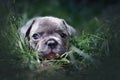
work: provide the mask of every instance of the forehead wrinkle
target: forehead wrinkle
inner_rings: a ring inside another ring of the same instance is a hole
[[[55,27],[59,26],[59,24],[55,22],[48,20],[43,20],[45,21],[41,21],[39,24],[39,26],[45,27],[43,26],[52,27],[50,26],[54,27],[57,26]]]
[[[46,32],[51,32],[55,31],[55,32],[59,31],[66,32],[66,28],[65,27],[61,22],[60,20],[54,19],[53,20],[46,18],[42,18],[44,19],[38,19],[33,26],[31,30],[31,34],[34,34],[36,32],[43,32],[41,31],[45,32],[48,31]]]
[[[57,23],[52,21],[46,20],[41,22],[40,21],[39,26],[40,26],[42,30],[47,31],[54,31],[58,29],[60,29],[60,24]]]

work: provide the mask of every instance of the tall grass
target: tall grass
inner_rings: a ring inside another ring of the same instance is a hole
[[[31,78],[34,79],[34,76],[40,75],[44,75],[43,74],[48,77],[52,77],[50,76],[52,75],[58,75],[59,78],[62,74],[62,76],[66,77],[65,73],[73,74],[73,72],[75,77],[77,75],[75,75],[76,73],[80,74],[80,72],[85,70],[94,69],[98,68],[101,61],[104,57],[105,55],[109,55],[109,46],[107,38],[106,40],[106,35],[102,32],[99,31],[91,33],[91,34],[85,31],[84,31],[80,34],[81,36],[76,37],[78,38],[70,38],[70,47],[68,52],[66,52],[58,58],[49,60],[45,59],[39,60],[38,53],[32,49],[31,49],[26,45],[25,41],[21,38],[19,34],[19,30],[20,26],[24,25],[27,20],[27,15],[24,14],[23,17],[13,16],[9,16],[9,26],[6,31],[1,32],[2,37],[1,40],[2,43],[0,44],[4,46],[3,48],[2,55],[4,55],[2,58],[3,61],[2,64],[7,64],[7,66],[8,66],[12,65],[12,69],[16,69],[19,73],[20,74],[18,77],[15,71],[13,74],[15,77],[20,78],[21,76],[25,79],[26,74],[28,78],[30,78],[32,74],[33,77]],[[92,26],[92,24],[101,27],[99,20],[98,22],[95,21],[89,24],[88,25]],[[37,78],[40,79],[38,78],[43,77],[45,76],[41,76]],[[25,72],[26,72],[24,75],[22,74]],[[59,75],[58,73],[60,72],[61,74]],[[96,22],[96,24],[94,23]],[[6,61],[7,63],[5,63]],[[50,75],[48,75],[49,73]],[[21,71],[21,74],[20,73]]]
[[[59,65],[60,66],[67,65],[71,65],[75,67],[73,68],[81,69],[86,66],[92,64],[96,64],[97,59],[96,58],[96,57],[100,57],[104,55],[102,52],[109,52],[108,44],[105,38],[104,34],[99,33],[95,34],[90,34],[83,32],[81,36],[82,37],[75,38],[71,38],[70,41],[71,48],[70,46],[69,52],[66,52],[58,58],[56,59],[49,60],[43,59],[43,61],[40,61],[38,55],[38,53],[32,49],[31,49],[26,45],[25,41],[21,38],[20,39],[19,30],[19,26],[22,26],[24,22],[25,24],[25,18],[27,21],[25,14],[23,18],[21,18],[13,16],[9,16],[9,24],[10,26],[6,33],[5,32],[4,36],[9,44],[10,42],[10,49],[11,49],[9,53],[13,55],[11,56],[14,56],[13,60],[16,62],[16,61],[20,61],[19,65],[24,68],[27,67],[30,69],[35,69],[41,67],[41,66],[43,62],[47,64],[49,64],[49,66],[55,67]]]
[[[14,1],[9,7],[8,5],[7,13],[11,15],[8,18],[5,11],[3,10],[3,17],[7,17],[9,22],[7,27],[3,29],[3,26],[0,26],[0,52],[0,76],[1,74],[0,79],[3,80],[7,80],[11,78],[12,76],[12,80],[49,80],[66,80],[66,79],[70,80],[81,79],[90,80],[99,79],[97,80],[103,79],[107,80],[108,79],[115,79],[119,78],[119,70],[120,72],[119,65],[119,51],[120,53],[119,44],[119,38],[120,40],[119,33],[119,2],[118,5],[114,4],[114,8],[113,9],[112,4],[107,4],[103,3],[103,5],[99,2],[91,4],[85,4],[81,5],[81,3],[76,3],[76,0],[64,1],[55,0],[48,4],[50,1],[49,2],[43,1],[18,1],[18,2],[14,0]],[[43,16],[50,15],[51,15],[63,18],[74,27],[74,25],[78,32],[79,37],[75,38],[71,38],[70,41],[70,46],[71,44],[70,50],[62,55],[57,59],[48,60],[44,59],[41,62],[38,58],[37,52],[33,50],[28,48],[25,43],[20,37],[18,31],[19,27],[23,25],[29,20],[28,17],[38,16],[39,15]],[[108,7],[107,6],[109,7],[103,11],[105,12],[102,12],[104,8]],[[7,22],[2,21],[4,22],[0,24],[6,24]],[[20,16],[12,16],[16,14]],[[3,9],[4,9],[7,7],[3,7]],[[26,77],[27,75],[28,79]]]

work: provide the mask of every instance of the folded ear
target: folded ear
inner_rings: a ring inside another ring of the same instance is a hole
[[[32,27],[35,22],[36,18],[34,18],[30,20],[24,25],[19,29],[20,33],[20,36],[23,38],[28,37],[29,34]]]
[[[71,37],[76,37],[77,36],[76,31],[73,27],[67,24],[65,20],[62,19],[62,21],[66,28],[68,32]]]

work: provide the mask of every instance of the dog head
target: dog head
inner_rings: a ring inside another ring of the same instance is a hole
[[[76,34],[76,30],[74,28],[67,24],[65,20],[54,17],[47,16],[45,17],[37,17],[30,20],[22,27],[20,29],[20,33],[21,37],[25,39],[26,43],[32,48],[37,51],[38,51],[40,59],[42,57],[44,57],[48,59],[56,58],[57,56],[62,54],[66,52],[68,50],[69,46],[69,38],[75,36]]]

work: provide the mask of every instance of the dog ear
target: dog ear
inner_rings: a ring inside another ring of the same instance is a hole
[[[62,21],[66,28],[68,32],[71,37],[76,37],[77,35],[76,30],[71,26],[67,24],[65,20],[62,19]]]
[[[28,37],[31,29],[33,25],[35,22],[36,18],[32,18],[34,19],[29,20],[26,24],[19,29],[20,35],[22,38]]]

